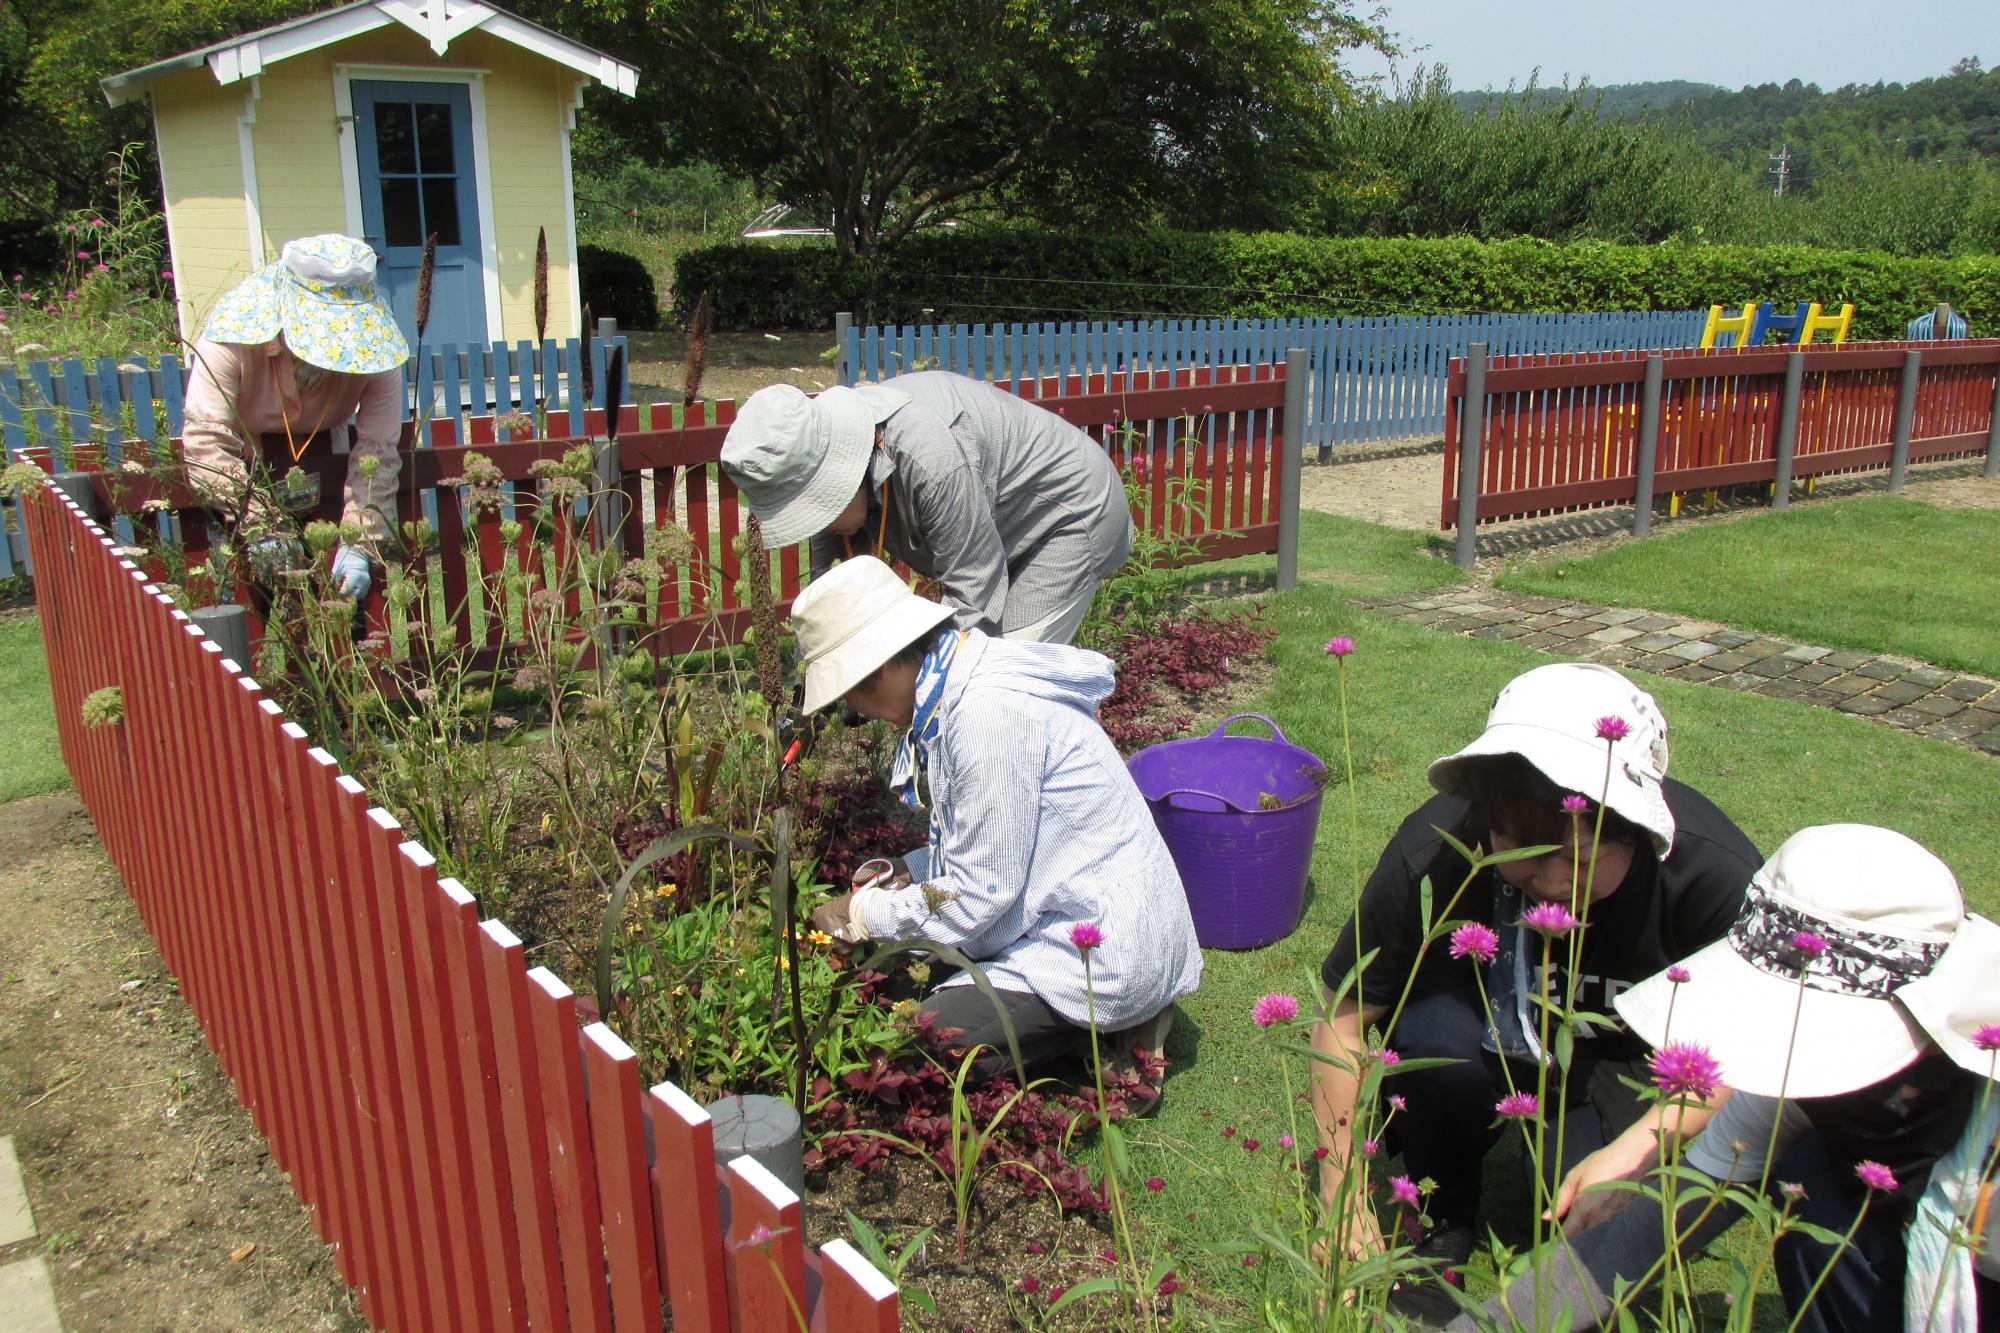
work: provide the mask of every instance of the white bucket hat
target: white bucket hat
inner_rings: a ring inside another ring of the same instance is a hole
[[[767,549],[791,545],[818,535],[845,510],[863,484],[877,426],[910,401],[906,394],[881,386],[833,387],[811,398],[793,385],[770,385],[750,395],[726,435],[720,461],[759,520]]]
[[[409,357],[409,348],[376,281],[376,254],[364,241],[335,233],[288,241],[278,261],[266,265],[216,301],[203,333],[211,342],[254,345],[272,341],[282,333],[287,347],[302,361],[335,372],[370,375],[400,367]]]
[[[1911,1064],[1932,1041],[1970,1071],[1988,1076],[1994,1058],[1971,1040],[1980,1026],[2000,1021],[2000,926],[1967,913],[1952,871],[1931,852],[1902,834],[1871,825],[1841,824],[1807,828],[1790,837],[1755,874],[1729,935],[1680,963],[1688,978],[1678,984],[1663,972],[1615,998],[1616,1008],[1638,1035],[1655,1047],[1677,1040],[1706,1046],[1730,1087],[1764,1096],[1824,1097],[1864,1088]]]
[[[1587,663],[1557,663],[1530,669],[1507,684],[1495,700],[1482,735],[1456,753],[1434,761],[1427,772],[1433,788],[1445,794],[1457,794],[1469,759],[1519,754],[1560,789],[1595,799],[1649,834],[1657,854],[1663,859],[1671,849],[1676,827],[1662,789],[1669,762],[1666,722],[1652,696],[1609,667]],[[1625,725],[1623,737],[1608,742],[1599,735],[1599,723],[1614,717]],[[1607,744],[1610,761],[1607,787]]]
[[[869,555],[845,560],[811,582],[794,600],[791,616],[799,662],[804,674],[804,708],[809,714],[837,700],[909,644],[951,617],[951,608],[915,595],[889,566]]]

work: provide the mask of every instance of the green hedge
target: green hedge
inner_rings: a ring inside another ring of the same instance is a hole
[[[828,328],[835,310],[850,310],[860,322],[917,323],[1238,316],[1252,317],[1695,308],[1769,299],[1786,308],[1799,300],[1857,304],[1857,338],[1900,338],[1907,321],[1946,299],[1968,316],[1975,334],[2000,334],[2000,257],[1912,258],[1796,247],[1558,244],[1532,239],[1320,239],[1287,234],[1145,232],[1086,234],[1004,229],[920,234],[871,261],[848,260],[822,244],[729,243],[688,251],[676,262],[676,314],[684,324],[699,293],[708,289],[719,329]]]
[[[660,314],[653,277],[641,259],[623,251],[586,243],[577,248],[580,297],[583,304],[589,307],[594,318],[613,317],[624,330],[653,330],[660,327]]]

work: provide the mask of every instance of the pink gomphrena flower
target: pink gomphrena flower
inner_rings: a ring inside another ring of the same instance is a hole
[[[1822,937],[1809,931],[1801,931],[1794,934],[1791,941],[1793,947],[1807,960],[1817,959],[1828,951],[1829,943]]]
[[[106,272],[110,271],[109,264],[97,263],[94,269],[95,272]]]
[[[1588,799],[1578,794],[1574,793],[1564,796],[1560,806],[1563,811],[1572,815],[1580,815],[1587,812],[1590,804]]]
[[[1242,1267],[1248,1269],[1257,1266],[1259,1260],[1259,1256],[1252,1254],[1245,1254],[1242,1259]]]
[[[1531,1119],[1539,1115],[1539,1101],[1534,1093],[1516,1092],[1503,1097],[1495,1106],[1496,1113],[1503,1117],[1521,1119]]]
[[[1854,1169],[1855,1174],[1869,1189],[1885,1192],[1893,1192],[1897,1187],[1897,1181],[1891,1169],[1880,1163],[1872,1161],[1864,1161],[1857,1164]]]
[[[1450,935],[1449,954],[1452,959],[1474,958],[1481,962],[1490,962],[1498,951],[1498,934],[1485,924],[1470,922],[1455,929]]]
[[[1236,1137],[1237,1133],[1236,1127],[1232,1126],[1225,1126],[1221,1132],[1222,1136],[1226,1138],[1231,1138]]]
[[[1630,733],[1630,725],[1623,719],[1615,715],[1608,715],[1597,720],[1595,724],[1595,735],[1601,740],[1612,742],[1622,739]]]
[[[2000,1024],[1989,1023],[1982,1025],[1975,1030],[1972,1039],[1973,1044],[1977,1049],[1988,1052],[2000,1051]]]
[[[1330,1154],[1330,1150],[1322,1145],[1312,1150],[1312,1156],[1315,1161],[1322,1161]]]
[[[1538,903],[1523,913],[1520,924],[1529,929],[1550,937],[1560,936],[1579,926],[1581,922],[1565,907],[1556,903]]]
[[[172,269],[165,269],[160,272],[160,276],[163,280],[172,281],[174,276]]]
[[[1044,1253],[1046,1248],[1042,1242],[1038,1241],[1029,1241],[1024,1248],[1026,1254],[1035,1255],[1040,1255]]]
[[[1267,1028],[1279,1022],[1288,1022],[1296,1018],[1299,1007],[1296,997],[1283,993],[1273,993],[1261,997],[1253,1007],[1252,1021],[1256,1026]]]
[[[1242,1140],[1242,1146],[1245,1151],[1251,1153],[1258,1151],[1261,1146],[1261,1141],[1255,1138],[1246,1138]]]
[[[106,225],[104,221],[101,217],[94,217],[89,221],[89,225],[93,228],[101,228]]]
[[[1278,1143],[1281,1148],[1288,1149],[1292,1148],[1295,1144],[1294,1136],[1288,1132],[1279,1134]]]
[[[1183,1289],[1183,1284],[1179,1283],[1174,1270],[1169,1270],[1162,1278],[1157,1288],[1157,1295],[1161,1297],[1170,1297],[1179,1291]]]
[[[1388,1102],[1393,1111],[1401,1112],[1407,1110],[1407,1100],[1402,1094],[1395,1094],[1388,1097]]]
[[[766,1225],[758,1224],[746,1235],[743,1245],[755,1247],[760,1247],[769,1243],[773,1237],[772,1231]]]
[[[1721,1081],[1720,1066],[1704,1047],[1690,1043],[1671,1043],[1653,1052],[1648,1058],[1654,1084],[1669,1096],[1707,1099],[1713,1095]]]
[[[1342,658],[1355,652],[1355,643],[1351,637],[1343,635],[1337,635],[1329,639],[1324,648],[1325,654],[1337,658]]]
[[[1389,1182],[1392,1199],[1399,1205],[1415,1208],[1419,1205],[1419,1190],[1409,1176],[1394,1176]]]
[[[1667,968],[1665,974],[1669,982],[1675,985],[1683,984],[1691,980],[1691,974],[1686,968],[1679,965],[1674,965]]]
[[[1070,933],[1071,942],[1081,952],[1087,954],[1089,950],[1101,946],[1103,939],[1103,932],[1095,923],[1081,922],[1074,925]]]
[[[1038,1293],[1042,1287],[1039,1279],[1031,1274],[1022,1278],[1020,1288],[1024,1293],[1032,1295]]]
[[[1144,1183],[1145,1187],[1149,1192],[1159,1193],[1165,1189],[1166,1183],[1163,1178],[1157,1177],[1148,1178]]]
[[[78,229],[74,223],[67,223],[64,230],[68,233],[73,233]]]
[[[1066,1287],[1059,1285],[1048,1287],[1048,1299],[1050,1304],[1053,1304],[1060,1299],[1066,1290]]]
[[[91,253],[85,250],[78,250],[76,253],[76,259],[87,261],[91,259]]]
[[[1379,1141],[1374,1139],[1366,1139],[1362,1145],[1362,1152],[1365,1157],[1373,1157],[1380,1151]]]
[[[1393,1066],[1399,1063],[1401,1056],[1394,1050],[1386,1047],[1371,1053],[1385,1066]]]

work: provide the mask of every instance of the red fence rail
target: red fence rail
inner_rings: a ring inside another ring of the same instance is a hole
[[[636,1055],[604,1024],[578,1025],[575,997],[552,973],[524,966],[521,943],[498,921],[478,921],[473,899],[284,713],[65,495],[43,488],[23,499],[62,753],[107,850],[238,1094],[375,1327],[416,1330],[663,1330],[669,1308],[675,1330],[784,1329],[803,1311],[816,1331],[880,1333],[897,1325],[895,1288],[841,1241],[809,1253],[799,1223],[799,1200],[745,1158],[717,1170],[708,1116],[670,1083],[641,1092]],[[123,694],[123,723],[90,728],[81,719],[85,697],[115,685]]]
[[[1648,359],[1663,363],[1654,493],[1774,481],[1778,475],[1777,443],[1789,348],[1700,350],[1490,358],[1486,363],[1478,448],[1477,522],[1541,515],[1633,502],[1638,495],[1643,383]],[[1908,462],[1963,457],[1987,451],[1994,416],[2000,339],[1946,343],[1882,343],[1804,348],[1792,475],[1801,478],[1889,466],[1906,351],[1918,351],[1918,375]],[[1459,517],[1460,450],[1467,384],[1465,361],[1455,358],[1450,367],[1440,528],[1454,527]]]
[[[1201,561],[1277,551],[1283,452],[1300,446],[1284,420],[1284,366],[1261,365],[1123,375],[1107,390],[1104,376],[1021,383],[1014,391],[1050,407],[1102,445],[1121,468],[1144,458],[1149,497],[1133,514],[1157,536],[1179,538]],[[616,468],[630,521],[613,537],[632,557],[644,553],[644,525],[676,521],[688,529],[695,548],[686,579],[663,582],[641,641],[654,652],[679,652],[737,642],[750,614],[741,587],[744,557],[735,549],[745,518],[735,486],[715,465],[737,405],[717,402],[711,421],[672,425],[676,410],[667,404],[622,408]],[[419,564],[438,566],[450,635],[462,646],[501,649],[505,621],[476,615],[466,591],[500,572],[507,558],[499,513],[469,514],[446,479],[463,475],[468,452],[486,456],[523,498],[537,487],[530,470],[584,441],[574,438],[498,441],[494,417],[468,420],[462,441],[455,421],[440,420],[427,427],[427,447],[406,447],[397,518],[399,524],[436,514],[438,544]],[[96,487],[110,513],[138,517],[156,500],[178,516],[189,566],[206,560],[211,537],[201,499],[183,485],[99,471]],[[321,478],[321,517],[336,518],[345,460],[314,444],[300,465]],[[781,615],[806,578],[809,556],[803,544],[769,554]],[[385,629],[393,616],[378,589],[371,596],[370,619]],[[604,412],[588,412],[585,437],[603,446]],[[1199,482],[1190,503],[1175,504],[1174,477]]]

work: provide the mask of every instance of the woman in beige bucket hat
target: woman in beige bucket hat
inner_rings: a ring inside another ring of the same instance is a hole
[[[908,856],[910,883],[859,888],[815,910],[814,925],[846,941],[920,937],[958,949],[977,964],[1004,1004],[1024,1061],[1032,1066],[1087,1050],[1087,1025],[1095,1019],[1108,1053],[1143,1068],[1159,1058],[1173,1003],[1200,983],[1202,960],[1179,875],[1137,788],[1095,714],[1113,686],[1113,664],[1099,654],[1061,645],[1006,640],[951,625],[951,608],[913,594],[888,566],[866,555],[842,563],[806,586],[792,612],[808,713],[843,699],[864,714],[902,728],[892,781],[900,797],[929,815],[928,845]],[[922,1003],[936,1027],[959,1029],[964,1047],[986,1047],[976,1069],[984,1077],[1011,1067],[994,1005],[961,974],[934,988]],[[1093,929],[1101,941],[1090,948],[1089,988],[1079,944]]]
[[[1123,565],[1134,537],[1123,485],[1105,450],[1061,417],[998,387],[947,372],[920,372],[857,388],[834,387],[811,398],[790,385],[771,385],[750,396],[727,434],[720,462],[756,515],[770,548],[811,540],[814,573],[856,553],[902,562],[935,582],[958,624],[1013,638],[1066,643],[1073,638],[1100,583]]]
[[[1794,1229],[1778,1240],[1774,1268],[1795,1328],[1811,1333],[1976,1330],[2000,1328],[2000,1212],[1993,1209],[1995,1156],[2000,1152],[2000,926],[1966,911],[1956,880],[1943,861],[1903,834],[1864,824],[1810,827],[1789,838],[1756,874],[1729,934],[1619,997],[1615,1007],[1634,1030],[1663,1051],[1657,1073],[1689,1067],[1733,1090],[1681,1160],[1715,1179],[1763,1187],[1787,1202],[1792,1218],[1850,1238],[1837,1247]],[[1609,1291],[1653,1268],[1665,1240],[1658,1205],[1609,1190],[1610,1217],[1568,1239],[1545,1266],[1575,1329],[1595,1327],[1610,1311]],[[1733,1204],[1718,1207],[1695,1229],[1709,1192],[1683,1183],[1682,1250],[1692,1254],[1739,1216]],[[1520,1286],[1511,1304],[1529,1309],[1529,1287]],[[1468,1315],[1451,1327],[1468,1330],[1484,1326]],[[1504,1317],[1497,1297],[1484,1314]]]

